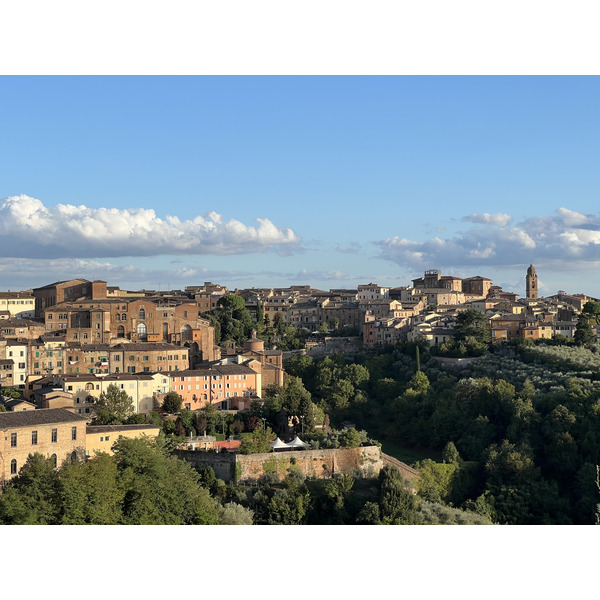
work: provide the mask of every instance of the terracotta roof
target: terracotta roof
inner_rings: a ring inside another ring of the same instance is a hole
[[[189,351],[189,348],[167,343],[159,342],[131,342],[133,343],[124,344],[120,343],[112,347],[113,350],[124,350],[126,351],[131,350],[133,351],[138,350],[157,351],[174,350]]]
[[[25,411],[0,413],[0,429],[34,426],[48,424],[75,422],[83,422],[88,421],[86,417],[78,415],[64,408],[57,408],[55,409],[40,409]]]
[[[224,441],[220,441],[214,442],[214,448],[218,448],[221,450],[236,451],[241,445],[241,440],[232,440],[230,441],[226,440]]]
[[[128,425],[112,425],[94,426],[88,425],[86,429],[87,433],[97,433],[110,432],[129,431],[154,429],[158,430],[162,429],[158,426],[147,424],[132,424]]]
[[[34,298],[33,294],[30,292],[0,292],[0,298],[25,298],[33,300]]]
[[[256,372],[251,369],[251,368],[244,365],[214,365],[208,367],[177,371],[164,372],[166,376],[167,374],[173,377],[188,377],[209,375],[213,374],[220,375],[243,374],[249,374],[256,375]]]

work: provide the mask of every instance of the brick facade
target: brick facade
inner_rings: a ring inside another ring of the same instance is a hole
[[[15,476],[26,462],[29,455],[35,453],[40,453],[47,457],[55,457],[57,468],[64,462],[76,456],[81,459],[85,453],[87,419],[62,408],[56,409],[45,409],[29,411],[0,413],[0,484]]]

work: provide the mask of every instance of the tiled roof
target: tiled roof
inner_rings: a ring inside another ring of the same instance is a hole
[[[159,430],[162,429],[158,426],[146,424],[132,424],[128,425],[112,425],[94,426],[88,425],[86,429],[87,433],[101,433],[110,432],[129,431],[155,429]]]
[[[122,344],[118,344],[112,347],[113,350],[151,351],[180,350],[182,351],[189,350],[189,348],[167,343],[159,342],[133,342],[135,343]]]
[[[86,422],[87,418],[76,414],[64,408],[58,408],[54,409],[41,409],[25,411],[0,413],[0,429],[22,427],[73,422]]]

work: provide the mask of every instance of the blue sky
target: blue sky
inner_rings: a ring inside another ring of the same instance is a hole
[[[600,264],[600,221],[597,204],[600,181],[600,78],[591,76],[224,76],[110,77],[0,76],[0,115],[3,141],[0,156],[0,289],[23,289],[74,276],[103,279],[129,289],[181,287],[211,280],[235,288],[309,284],[324,290],[374,281],[384,285],[407,285],[429,267],[460,276],[484,275],[506,289],[523,294],[525,270],[531,261],[537,266],[542,293],[553,294],[559,289],[600,296],[595,274]]]

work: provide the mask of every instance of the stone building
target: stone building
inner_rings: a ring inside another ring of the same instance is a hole
[[[109,349],[110,373],[138,373],[182,371],[190,368],[190,348],[168,343],[138,342],[140,343],[126,343],[118,344]]]
[[[479,276],[473,277],[462,279],[462,291],[467,295],[479,296],[484,298],[487,297],[490,291],[492,282],[487,278]]]
[[[260,368],[258,361],[252,361],[248,364],[233,364],[204,366],[200,368],[171,374],[171,390],[182,396],[184,408],[191,410],[198,410],[209,404],[214,405],[218,408],[227,409],[234,405],[239,409],[249,408],[251,399],[261,395],[262,387]]]
[[[82,459],[85,453],[87,419],[64,408],[0,413],[0,485],[15,476],[26,462],[29,455],[36,452],[53,459],[55,467],[59,467],[65,460]]]
[[[31,291],[23,292],[9,292],[0,292],[0,312],[7,311],[11,318],[29,319],[35,316],[35,299]]]
[[[161,430],[161,428],[157,426],[145,424],[133,424],[131,425],[114,425],[94,426],[88,425],[86,429],[86,447],[85,454],[89,457],[94,457],[98,453],[103,452],[111,455],[114,454],[113,446],[116,441],[123,438],[134,438],[143,437],[156,438]]]
[[[45,310],[59,304],[66,302],[71,302],[80,299],[92,299],[97,300],[107,297],[107,284],[103,281],[97,281],[91,282],[85,279],[71,279],[73,280],[55,282],[42,287],[33,289],[32,293],[35,300],[35,317],[43,317]]]

